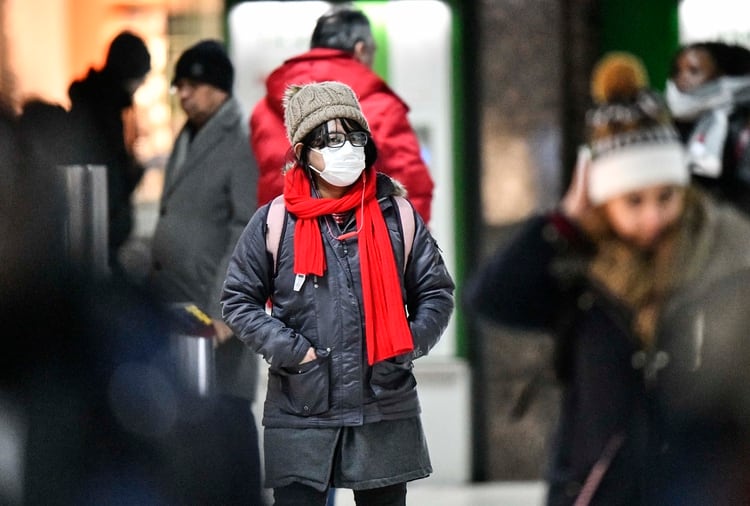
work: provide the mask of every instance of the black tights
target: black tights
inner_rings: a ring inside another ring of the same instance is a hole
[[[311,487],[296,483],[287,486],[274,489],[274,506],[325,506],[327,499],[327,491],[321,492]],[[379,488],[353,491],[356,505],[361,506],[406,506],[406,483],[398,483],[393,485]]]

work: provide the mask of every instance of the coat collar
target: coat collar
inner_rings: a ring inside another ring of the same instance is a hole
[[[187,146],[181,166],[177,168],[179,145],[183,143],[187,143],[190,133],[187,123],[183,126],[176,140],[168,162],[163,194],[168,195],[181,180],[191,171],[201,167],[201,160],[215,148],[217,142],[227,131],[232,129],[241,118],[241,109],[238,101],[234,97],[230,97],[195,135],[192,141]]]

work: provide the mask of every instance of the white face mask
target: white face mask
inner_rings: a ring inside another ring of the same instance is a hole
[[[321,171],[309,164],[310,168],[319,174],[321,178],[331,185],[339,187],[346,187],[351,185],[359,178],[365,167],[365,155],[364,146],[354,146],[347,140],[344,145],[338,148],[333,148],[325,147],[319,150],[314,148],[310,148],[323,156],[325,165],[325,169]]]

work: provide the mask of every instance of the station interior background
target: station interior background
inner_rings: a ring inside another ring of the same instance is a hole
[[[372,19],[382,51],[376,69],[412,107],[411,118],[419,134],[437,184],[431,227],[459,284],[475,266],[512,232],[516,223],[531,213],[554,205],[566,183],[582,130],[583,112],[588,105],[588,76],[595,60],[608,50],[631,50],[645,61],[655,88],[663,88],[672,54],[682,42],[720,39],[750,45],[750,7],[745,0],[526,0],[398,0],[356,2]],[[236,93],[248,111],[262,94],[262,78],[285,58],[305,49],[316,17],[328,7],[328,2],[244,2],[216,0],[0,0],[0,94],[16,108],[35,97],[68,106],[67,89],[71,81],[102,65],[109,41],[122,29],[134,30],[147,41],[154,68],[137,94],[138,156],[150,167],[134,198],[139,210],[136,232],[126,253],[137,276],[148,266],[148,239],[154,225],[165,160],[184,117],[169,92],[172,66],[183,49],[206,36],[226,41],[237,70]],[[557,387],[544,369],[551,347],[547,336],[530,336],[466,321],[460,308],[438,350],[415,368],[423,391],[425,423],[434,456],[437,481],[448,482],[540,479],[548,436],[555,417]],[[520,392],[541,370],[544,381],[522,417],[510,415]]]

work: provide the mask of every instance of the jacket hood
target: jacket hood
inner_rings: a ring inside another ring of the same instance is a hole
[[[400,182],[383,173],[377,173],[376,188],[376,193],[378,198],[394,196],[395,197],[397,196],[407,198],[407,190]]]
[[[269,106],[278,116],[283,118],[283,98],[286,88],[291,84],[304,84],[313,82],[332,81],[340,81],[352,88],[361,102],[371,95],[380,92],[394,93],[386,83],[374,72],[370,68],[356,60],[352,54],[342,50],[326,48],[314,48],[307,52],[291,58],[287,60],[279,67],[270,74],[266,81],[267,94],[266,98],[269,102]]]
[[[730,278],[742,270],[750,268],[750,224],[740,212],[728,204],[718,203],[706,196],[701,194],[700,206],[704,217],[705,224],[694,237],[682,266],[687,277],[698,277],[694,273],[703,269],[704,284],[710,284],[722,279]]]

